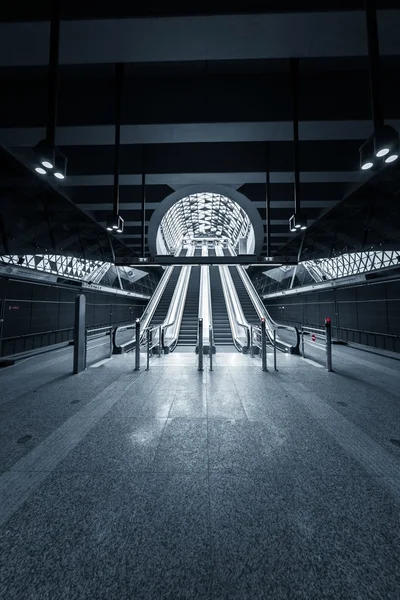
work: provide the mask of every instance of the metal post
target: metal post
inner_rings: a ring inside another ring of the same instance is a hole
[[[253,326],[250,326],[250,353],[252,359],[254,357],[253,342]]]
[[[271,256],[271,242],[270,219],[270,173],[270,149],[268,141],[266,144],[266,186],[265,190],[266,196],[266,244],[267,256]]]
[[[135,353],[135,371],[141,370],[140,369],[140,321],[138,318],[136,321],[136,327],[135,331],[136,335],[135,340],[136,340]]]
[[[115,101],[115,133],[114,156],[114,174],[113,207],[114,215],[119,214],[119,178],[120,156],[120,136],[121,122],[122,104],[123,90],[124,68],[124,63],[117,63],[115,66],[115,84],[116,88]]]
[[[261,342],[262,364],[262,369],[263,373],[268,371],[267,364],[267,359],[266,340],[266,336],[265,319],[261,319]]]
[[[110,359],[113,354],[113,329],[110,329],[109,336],[110,334],[110,346],[109,353],[109,357]]]
[[[370,86],[371,102],[373,121],[375,133],[384,125],[383,105],[381,95],[380,60],[379,45],[378,27],[377,23],[376,0],[365,0],[365,7],[367,31],[368,52],[369,64]]]
[[[210,371],[212,371],[212,356],[213,344],[212,333],[211,324],[208,329],[208,341],[210,358]]]
[[[145,150],[143,144],[141,149],[142,155],[142,169],[141,192],[141,227],[142,231],[141,232],[141,247],[142,257],[145,257],[146,241],[146,227],[145,223],[146,217],[146,187],[145,164]]]
[[[332,371],[332,354],[331,331],[331,321],[330,317],[325,319],[326,335],[326,370],[330,372]]]
[[[159,335],[158,352],[158,358],[161,358],[162,348],[162,334],[161,325],[159,328]]]
[[[74,341],[73,374],[77,374],[86,368],[86,350],[87,352],[86,343],[86,300],[85,295],[81,294],[76,296],[75,303]]]
[[[151,330],[147,329],[147,352],[146,367],[146,371],[149,371],[150,361],[150,342],[151,336],[150,331]]]
[[[52,11],[50,27],[50,41],[49,58],[48,81],[48,112],[46,134],[46,140],[51,146],[55,146],[55,136],[57,117],[58,78],[59,49],[60,27],[60,0],[54,0],[52,3]]]
[[[301,331],[302,345],[302,357],[305,358],[305,351],[304,336],[304,332],[303,327]]]
[[[274,333],[273,338],[274,346],[273,350],[274,356],[274,371],[278,371],[277,366],[277,360],[276,343],[276,330],[274,327]]]
[[[198,371],[203,371],[203,319],[199,319],[198,326]]]
[[[298,82],[299,58],[291,58],[291,75],[292,87],[293,109],[293,138],[294,142],[293,146],[294,150],[294,191],[295,213],[300,213],[300,186],[299,175],[300,171],[299,164],[299,126],[298,103]]]

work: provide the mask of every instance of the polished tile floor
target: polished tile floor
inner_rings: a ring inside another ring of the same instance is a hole
[[[394,599],[400,599],[400,378],[398,361],[347,348],[334,348],[334,373],[326,373],[319,350],[310,348],[309,359],[278,354],[278,371],[261,372],[259,359],[232,353],[218,353],[214,358],[214,370],[197,371],[196,355],[181,353],[152,359],[150,371],[133,372],[133,355],[118,357],[71,377],[71,358],[66,349],[29,360],[0,372],[0,598],[25,600],[250,599]]]

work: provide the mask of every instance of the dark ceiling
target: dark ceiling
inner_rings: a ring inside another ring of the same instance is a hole
[[[228,14],[215,3],[211,12],[192,5],[184,17],[180,11],[147,3],[144,11],[123,4],[63,2],[60,50],[60,81],[57,140],[68,159],[68,177],[61,186],[63,193],[102,225],[112,206],[114,119],[114,62],[126,62],[121,141],[121,213],[127,225],[121,239],[133,252],[140,252],[140,213],[142,157],[143,148],[147,181],[147,222],[158,203],[175,190],[193,184],[222,184],[238,190],[254,202],[265,222],[265,194],[266,150],[269,146],[271,179],[271,226],[272,252],[276,252],[294,236],[288,231],[288,220],[293,212],[293,150],[289,58],[300,57],[300,88],[299,93],[301,197],[303,209],[312,223],[370,175],[359,172],[358,146],[372,133],[365,23],[362,2],[325,3],[321,13],[314,2],[303,2],[301,11],[295,2],[263,2],[263,13],[249,2],[244,14]],[[29,162],[31,149],[44,135],[47,105],[48,20],[49,2],[25,9],[9,6],[0,25],[0,144]],[[379,2],[379,20],[384,109],[386,120],[400,130],[400,10],[397,2]]]

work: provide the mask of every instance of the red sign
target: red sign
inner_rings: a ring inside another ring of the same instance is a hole
[[[311,335],[311,339],[314,343],[316,340],[316,335],[314,334]]]

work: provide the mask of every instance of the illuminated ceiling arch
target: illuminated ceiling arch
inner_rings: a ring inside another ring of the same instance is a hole
[[[154,212],[149,224],[148,235],[149,248],[152,255],[174,253],[183,240],[188,241],[198,238],[206,239],[215,238],[229,242],[234,248],[240,239],[245,237],[248,241],[248,253],[259,253],[263,242],[263,226],[257,210],[247,198],[235,190],[221,186],[213,186],[207,189],[203,186],[189,186],[168,196]]]

